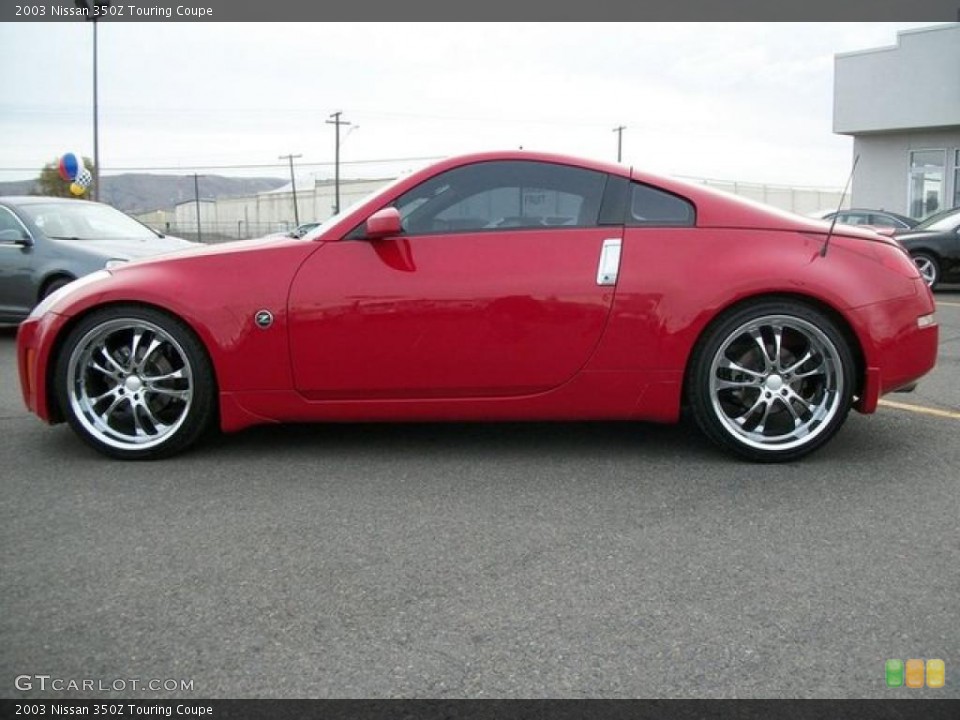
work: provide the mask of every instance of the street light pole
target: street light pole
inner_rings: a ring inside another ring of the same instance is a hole
[[[93,20],[93,114],[94,148],[93,201],[99,201],[100,177],[99,144],[98,117],[98,46],[97,23],[95,17]]]
[[[343,111],[337,111],[329,116],[334,120],[327,120],[325,124],[331,124],[335,125],[335,196],[334,215],[338,214],[340,210],[340,125],[349,125],[352,123],[339,119]]]
[[[99,15],[106,14],[107,9],[110,5],[110,0],[74,0],[74,5],[82,11],[85,18],[93,22],[93,122],[94,162],[92,190],[92,200],[99,200],[100,178],[99,145],[98,116],[98,48],[97,19]]]
[[[279,156],[279,159],[288,159],[289,163],[290,174],[292,189],[294,213],[295,217],[295,226],[300,227],[297,199],[293,159],[302,157],[302,154],[293,155],[293,154]]]

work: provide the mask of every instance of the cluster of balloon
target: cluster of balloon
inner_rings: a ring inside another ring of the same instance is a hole
[[[70,182],[70,191],[72,195],[79,196],[84,194],[92,182],[92,174],[83,164],[82,158],[74,153],[66,153],[60,158],[58,169],[60,177],[66,182]]]

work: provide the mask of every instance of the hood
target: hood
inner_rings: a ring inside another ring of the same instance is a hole
[[[174,250],[178,250],[174,256],[167,254],[162,257],[153,257],[159,253],[147,253],[135,257],[131,255],[131,260],[141,258],[135,265],[139,265],[157,260],[186,259],[201,257],[251,252],[267,248],[281,248],[293,245],[300,246],[307,244],[312,246],[314,244],[298,238],[271,238],[265,237],[256,239],[231,241],[214,244],[207,244],[185,241]]]
[[[56,240],[56,242],[68,245],[72,248],[79,248],[105,257],[130,260],[174,252],[196,247],[198,244],[180,238],[169,236],[138,239],[101,239],[79,240]]]

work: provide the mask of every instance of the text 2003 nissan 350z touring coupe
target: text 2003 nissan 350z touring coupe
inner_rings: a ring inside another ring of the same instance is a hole
[[[870,414],[883,393],[910,386],[934,366],[938,336],[932,296],[907,253],[894,240],[864,229],[830,225],[746,202],[702,187],[598,162],[518,151],[456,157],[404,178],[298,239],[236,242],[133,263],[84,277],[47,298],[20,327],[17,353],[26,406],[47,422],[67,421],[93,447],[116,458],[157,458],[185,449],[216,423],[226,432],[266,422],[435,420],[620,419],[673,422],[687,405],[707,437],[735,453],[759,461],[793,460],[821,446],[838,431],[851,407]]]

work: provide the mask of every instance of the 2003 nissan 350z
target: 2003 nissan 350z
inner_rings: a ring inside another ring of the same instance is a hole
[[[725,448],[759,462],[793,460],[823,445],[838,431],[851,408],[871,414],[882,394],[911,386],[934,366],[938,339],[932,295],[907,253],[894,240],[871,231],[806,219],[691,184],[599,162],[519,151],[455,157],[403,178],[298,239],[237,242],[201,248],[98,272],[71,283],[42,302],[18,331],[18,362],[25,404],[46,422],[67,421],[84,440],[107,455],[127,459],[165,457],[189,447],[212,425],[231,432],[258,423],[316,421],[511,420],[624,419],[673,423],[687,407],[707,436]]]

